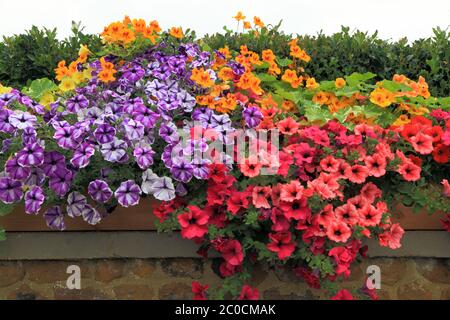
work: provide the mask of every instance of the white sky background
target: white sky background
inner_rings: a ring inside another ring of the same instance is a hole
[[[438,26],[450,29],[450,0],[300,0],[193,0],[72,0],[0,0],[0,36],[20,33],[34,25],[52,28],[57,26],[59,39],[70,34],[71,21],[81,21],[85,28],[85,32],[98,33],[110,22],[122,19],[126,14],[133,18],[143,18],[147,20],[158,20],[162,28],[166,29],[174,25],[193,29],[200,35],[221,31],[224,24],[233,30],[237,24],[232,18],[239,9],[252,21],[254,15],[258,16],[266,23],[276,23],[283,18],[282,30],[288,33],[315,34],[322,29],[327,34],[340,31],[341,25],[349,26],[351,30],[356,29],[372,32],[377,30],[382,38],[396,40],[405,36],[410,40],[431,36],[433,27]]]

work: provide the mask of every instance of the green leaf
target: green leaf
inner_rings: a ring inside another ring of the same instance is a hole
[[[403,84],[388,80],[384,80],[382,81],[381,82],[383,87],[389,91],[394,92],[402,91],[406,92],[411,91],[411,88]]]
[[[349,86],[355,86],[362,82],[364,82],[373,78],[377,76],[376,75],[370,72],[367,72],[363,74],[359,73],[353,73],[349,76],[346,76],[346,81]]]
[[[12,204],[4,204],[4,203],[0,201],[0,216],[4,216],[12,212],[14,208],[14,205]]]
[[[259,73],[258,75],[257,73],[257,77],[263,82],[272,82],[277,81],[277,78],[275,76],[263,73]]]
[[[293,61],[291,59],[285,58],[277,58],[276,61],[281,67],[286,67],[291,64],[292,64]]]
[[[28,89],[26,89],[26,93],[32,98],[35,100],[39,100],[41,99],[43,95],[56,89],[57,89],[57,85],[52,81],[46,78],[41,78],[43,79],[39,79],[32,81]]]
[[[319,89],[323,91],[329,91],[334,90],[336,89],[334,81],[321,81],[320,84]]]
[[[2,241],[6,240],[6,234],[5,230],[1,229],[0,230],[0,241]]]
[[[308,120],[308,121],[313,122],[318,121],[322,122],[326,122],[332,119],[333,119],[333,117],[329,111],[328,109],[322,108],[318,105],[314,105],[316,106],[305,106],[305,115]]]

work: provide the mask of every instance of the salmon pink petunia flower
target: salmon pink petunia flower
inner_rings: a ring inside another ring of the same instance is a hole
[[[403,237],[404,231],[400,226],[398,223],[391,225],[390,229],[379,235],[379,242],[381,246],[385,246],[390,248],[393,249],[397,249],[401,247],[400,239]]]
[[[263,208],[270,209],[270,205],[268,201],[270,197],[271,193],[271,188],[272,187],[268,186],[263,187],[257,186],[253,188],[252,197],[252,201],[253,205],[257,208]]]
[[[416,135],[411,138],[411,143],[415,151],[419,152],[419,153],[424,155],[429,154],[433,151],[433,138],[430,136],[420,132]]]

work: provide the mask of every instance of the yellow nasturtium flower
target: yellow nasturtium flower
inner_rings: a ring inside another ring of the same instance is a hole
[[[184,35],[181,27],[172,27],[170,30],[170,35],[178,39],[182,39]]]
[[[39,104],[40,104],[46,107],[50,107],[48,106],[55,101],[55,99],[54,95],[49,92],[46,92],[41,98],[39,102]]]
[[[335,87],[339,89],[345,86],[346,85],[346,81],[342,78],[336,78],[335,83]]]
[[[60,90],[64,92],[71,91],[75,89],[76,88],[76,84],[74,80],[70,77],[64,77],[61,81],[61,82],[59,86]]]
[[[239,12],[235,15],[237,16],[232,17],[238,21],[244,20],[246,18],[241,11],[237,11]]]
[[[0,94],[8,93],[12,91],[12,88],[10,87],[4,87],[4,86],[0,84]]]
[[[370,97],[370,101],[376,105],[381,106],[379,107],[385,108],[392,104],[394,101],[395,103],[395,97],[393,93],[381,87],[379,87],[375,89],[375,90],[371,92]]]
[[[402,115],[400,116],[394,121],[392,125],[395,126],[401,126],[407,124],[411,121],[407,115]]]

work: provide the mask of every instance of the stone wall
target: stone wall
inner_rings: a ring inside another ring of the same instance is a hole
[[[191,258],[171,258],[169,259],[110,259],[65,261],[61,260],[25,261],[0,261],[0,299],[192,299],[191,282],[195,280],[215,286],[221,281],[211,270],[211,261]],[[352,276],[342,286],[350,289],[360,287],[364,280],[366,266],[377,265],[381,268],[381,280],[382,286],[379,294],[381,299],[441,299],[450,300],[450,259],[422,258],[372,258],[353,268]],[[292,274],[282,270],[268,271],[259,265],[250,284],[259,287],[261,299],[311,299],[324,298],[323,292],[309,288]],[[67,267],[72,264],[80,265],[81,271],[81,290],[70,290],[66,288]]]

